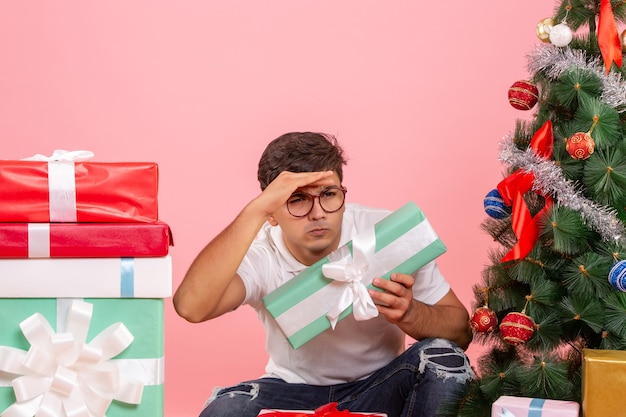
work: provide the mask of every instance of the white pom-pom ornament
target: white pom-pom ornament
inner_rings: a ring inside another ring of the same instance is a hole
[[[563,47],[568,45],[571,41],[573,37],[573,33],[567,24],[563,23],[551,27],[549,35],[550,42],[554,45],[558,47]]]

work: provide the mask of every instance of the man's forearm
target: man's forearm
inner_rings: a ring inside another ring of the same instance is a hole
[[[466,310],[457,306],[439,305],[428,305],[413,299],[411,308],[406,318],[397,324],[406,334],[417,340],[428,338],[445,338],[455,343],[463,349],[467,348],[472,339],[472,333],[469,324],[469,318]]]
[[[195,322],[203,321],[220,315],[237,307],[241,297],[237,294],[231,294],[227,292],[239,266],[265,219],[263,215],[258,214],[248,206],[237,216],[234,221],[212,240],[196,257],[189,268],[181,284],[174,295],[173,300],[175,308],[179,315],[190,321]]]

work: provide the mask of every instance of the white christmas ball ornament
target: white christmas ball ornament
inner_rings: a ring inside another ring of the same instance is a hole
[[[573,33],[567,24],[562,23],[552,27],[549,33],[549,39],[552,44],[558,47],[563,47],[568,45],[571,41],[573,37]]]

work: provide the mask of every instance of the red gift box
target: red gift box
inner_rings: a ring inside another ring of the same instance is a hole
[[[146,162],[123,162],[118,163],[94,162],[3,160],[0,164],[0,222],[154,222],[158,220],[157,194],[158,188],[158,167],[156,163]]]
[[[269,417],[341,417],[347,416],[360,417],[387,417],[387,413],[356,413],[345,410],[337,410],[337,402],[332,402],[322,406],[313,411],[280,410],[268,409],[261,410],[258,416]]]
[[[169,251],[169,246],[173,245],[173,240],[169,226],[162,221],[152,223],[0,223],[0,258],[51,258],[74,257],[159,257],[167,255]]]

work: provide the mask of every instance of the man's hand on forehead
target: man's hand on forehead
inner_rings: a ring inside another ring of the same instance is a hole
[[[305,192],[311,194],[318,194],[331,187],[340,187],[341,185],[332,181],[326,181],[322,182],[318,182],[303,187],[299,187],[295,192]]]
[[[320,172],[311,172],[291,173],[294,177],[294,178],[298,177],[298,185],[297,189],[305,191],[310,190],[315,190],[325,188],[329,186],[336,185],[333,178],[334,172],[332,171],[322,171]]]

